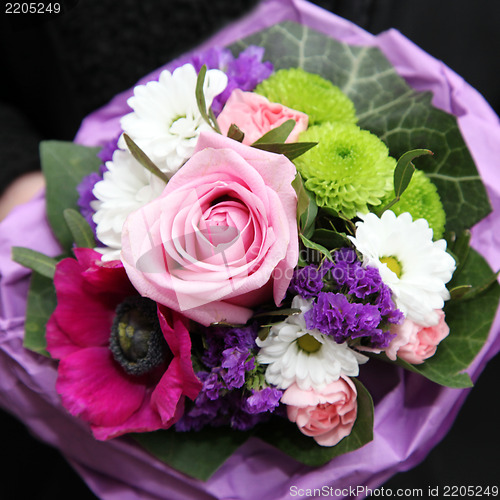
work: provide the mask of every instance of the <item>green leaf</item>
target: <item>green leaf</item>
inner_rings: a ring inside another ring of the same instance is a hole
[[[28,248],[18,247],[12,247],[12,259],[23,266],[33,270],[45,277],[53,279],[57,262],[57,260],[34,250]]]
[[[314,231],[311,240],[331,250],[351,245],[350,241],[347,238],[345,233],[341,233],[327,229],[321,228]]]
[[[140,164],[154,175],[162,180],[163,182],[168,183],[168,178],[154,163],[134,141],[128,135],[124,133],[123,136],[127,146],[130,151],[132,155]]]
[[[53,280],[34,271],[31,277],[30,286],[28,294],[25,327],[25,333],[23,343],[25,348],[35,352],[46,356],[50,356],[46,350],[45,328],[47,323],[57,304],[55,289],[53,284]]]
[[[307,211],[312,197],[305,188],[303,180],[299,172],[297,172],[292,184],[297,196],[297,221],[298,223],[302,214]]]
[[[399,199],[408,186],[415,170],[415,167],[412,162],[415,158],[424,155],[433,155],[431,151],[424,149],[414,150],[408,151],[401,156],[397,162],[394,172],[394,189],[396,197]]]
[[[297,428],[295,424],[277,417],[258,430],[257,437],[276,447],[299,462],[311,466],[321,466],[333,458],[360,448],[373,439],[373,403],[369,393],[359,380],[351,379],[355,383],[358,394],[357,398],[358,406],[357,418],[350,435],[341,440],[336,446],[330,447],[319,446],[312,437],[304,436]]]
[[[453,233],[451,238],[448,238],[448,251],[452,254],[455,259],[457,264],[457,268],[454,275],[458,275],[466,260],[469,253],[470,248],[471,232],[470,230],[464,230],[457,235]]]
[[[271,316],[290,316],[298,314],[302,311],[298,308],[283,308],[281,309],[277,309],[269,311],[265,311],[260,313],[254,314],[251,319],[266,317]]]
[[[73,237],[65,221],[63,213],[66,208],[77,208],[78,193],[76,188],[84,176],[98,171],[101,161],[97,156],[98,148],[90,148],[69,142],[53,141],[46,141],[41,143],[40,149],[41,163],[46,182],[47,215],[54,234],[65,250],[69,251],[73,243]]]
[[[314,230],[314,225],[318,211],[318,207],[315,200],[315,196],[310,193],[305,187],[300,173],[297,173],[292,183],[297,195],[297,219],[299,230],[305,237],[309,238]]]
[[[395,362],[390,361],[384,354],[377,355],[371,356],[390,363],[395,364],[420,375],[440,385],[453,388],[468,388],[473,386],[471,379],[467,373],[454,373],[441,371],[440,366],[436,370],[429,361],[416,365],[408,363],[398,358]]]
[[[377,215],[380,217],[383,213],[397,203],[409,184],[415,171],[415,167],[412,161],[415,158],[427,154],[432,155],[432,151],[421,149],[405,152],[399,159],[395,167],[393,179],[395,198],[389,203],[381,209],[377,211]]]
[[[93,232],[90,226],[83,216],[76,210],[69,208],[64,210],[63,214],[66,222],[72,234],[75,245],[79,248],[94,248],[96,245]]]
[[[323,246],[310,240],[303,235],[299,234],[301,240],[305,247],[319,252],[323,255],[327,257],[330,261],[333,260],[331,254],[329,250]]]
[[[331,81],[347,94],[355,104],[360,127],[369,130],[379,137],[388,145],[391,155],[396,158],[413,149],[428,149],[434,152],[434,157],[426,156],[419,161],[419,168],[424,170],[437,187],[447,215],[446,230],[459,232],[472,226],[487,215],[491,210],[486,192],[471,155],[462,137],[455,117],[432,106],[432,93],[417,93],[399,76],[381,51],[374,47],[352,46],[335,41],[305,26],[289,22],[285,22],[271,27],[234,44],[231,48],[234,53],[239,53],[250,45],[260,45],[264,47],[267,60],[273,63],[275,71],[283,68],[300,67],[307,71],[318,74]]]
[[[241,143],[243,140],[245,135],[237,125],[233,124],[231,124],[228,131],[227,136],[228,137]]]
[[[403,192],[405,191],[408,186],[415,171],[415,165],[410,161],[406,162],[403,164],[398,161],[394,173],[394,179],[393,181],[396,198],[398,200]]]
[[[331,228],[340,234],[345,234],[349,233],[349,235],[354,236],[356,232],[356,226],[353,220],[349,219],[344,216],[342,212],[338,212],[330,207],[320,207],[319,212],[320,225],[324,228]],[[340,228],[345,229],[341,232]]]
[[[198,74],[195,92],[196,99],[199,111],[203,119],[212,127],[215,132],[221,133],[220,129],[215,118],[215,117],[211,111],[207,112],[207,107],[204,92],[204,83],[206,75],[207,69],[206,65],[203,65],[200,70]]]
[[[148,433],[132,435],[142,446],[160,460],[178,470],[192,477],[206,481],[250,436],[247,432],[239,432],[226,428],[205,428],[198,432],[177,432],[173,430],[159,431]]]
[[[255,143],[251,146],[258,149],[277,154],[282,154],[290,160],[292,160],[300,156],[306,152],[313,147],[317,145],[317,143],[311,142],[299,142],[295,143]]]
[[[220,134],[221,134],[220,128],[219,128],[217,120],[213,111],[211,107],[208,110],[208,114],[210,122],[214,131]]]
[[[200,69],[199,73],[198,73],[195,93],[196,97],[197,105],[201,115],[208,124],[211,125],[209,118],[207,114],[207,109],[205,97],[203,89],[206,75],[207,69],[206,65],[203,65]]]
[[[435,355],[419,365],[411,365],[402,361],[396,363],[407,369],[420,374],[437,383],[448,387],[461,388],[470,387],[472,383],[468,374],[462,373],[470,364],[479,352],[486,340],[498,307],[500,298],[500,287],[498,283],[494,283],[481,294],[467,301],[463,300],[449,301],[445,304],[445,319],[450,329],[450,334],[439,345]],[[491,277],[492,272],[488,264],[475,250],[471,249],[469,256],[457,279],[457,286],[468,285],[475,287]]]
[[[463,285],[455,288],[454,290],[467,288],[467,290],[458,297],[453,297],[459,300],[470,300],[480,295],[486,291],[489,287],[496,283],[499,275],[500,275],[500,270],[496,273],[491,273],[489,277],[487,277],[480,283],[473,287],[469,285]]]
[[[470,285],[462,285],[449,289],[450,295],[450,300],[456,300],[461,298],[465,295],[471,290],[472,290],[472,286]]]
[[[260,340],[263,341],[268,337],[271,327],[271,325],[267,325],[260,328],[257,335]]]
[[[296,122],[292,119],[291,119],[284,122],[284,123],[268,132],[252,144],[253,147],[257,144],[261,144],[268,143],[266,144],[279,143],[285,143],[286,140],[295,126]]]

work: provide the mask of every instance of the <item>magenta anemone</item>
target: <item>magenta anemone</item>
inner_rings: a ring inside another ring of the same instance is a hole
[[[102,262],[99,253],[87,248],[74,249],[76,259],[64,258],[57,266],[54,280],[57,296],[57,306],[47,325],[47,349],[52,357],[60,360],[56,388],[64,405],[70,413],[90,423],[94,436],[101,441],[131,432],[145,432],[168,428],[182,416],[185,396],[194,399],[198,394],[202,385],[194,373],[191,361],[191,344],[187,320],[181,315],[140,296],[130,283],[120,261]]]

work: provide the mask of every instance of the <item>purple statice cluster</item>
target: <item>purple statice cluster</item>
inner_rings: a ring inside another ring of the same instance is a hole
[[[198,72],[204,64],[209,69],[218,69],[224,71],[228,78],[228,83],[226,89],[214,99],[212,106],[215,116],[219,114],[233,91],[237,89],[244,91],[253,91],[257,85],[270,76],[273,70],[273,65],[269,62],[262,62],[264,54],[264,48],[256,46],[249,46],[236,57],[234,57],[229,49],[223,48],[211,48],[203,52],[197,53],[187,58],[178,59],[171,70],[190,62]]]
[[[389,332],[389,324],[399,324],[404,318],[402,312],[395,307],[390,288],[384,284],[377,268],[363,265],[352,248],[343,248],[334,252],[333,261],[326,260],[319,266],[310,265],[296,271],[288,291],[309,299],[314,298],[311,309],[303,315],[308,329],[318,329],[323,334],[331,336],[338,343],[359,339],[363,345],[383,349],[387,347],[394,335]]]
[[[294,271],[288,290],[292,295],[299,295],[307,299],[314,298],[322,291],[325,286],[324,278],[329,273],[329,268],[324,262],[322,265],[318,266],[312,264],[295,270]]]
[[[214,427],[229,425],[236,430],[248,430],[266,419],[278,406],[283,392],[275,388],[262,386],[263,376],[255,359],[256,353],[255,339],[257,335],[257,326],[252,326],[230,328],[218,327],[207,327],[204,338],[204,351],[200,359],[205,369],[197,372],[197,375],[204,385],[192,406],[176,424],[176,430],[181,431],[199,430],[207,425]]]
[[[322,333],[332,336],[337,343],[344,343],[350,339],[365,338],[369,340],[370,346],[378,348],[386,348],[389,344],[394,335],[382,329],[383,318],[379,308],[369,303],[357,302],[350,302],[343,293],[320,292],[312,308],[304,314],[307,329],[317,329]]]
[[[91,206],[91,202],[96,200],[93,191],[95,184],[103,179],[103,175],[107,171],[106,162],[111,161],[114,151],[117,149],[119,136],[118,136],[106,143],[97,155],[102,162],[98,172],[94,172],[84,177],[77,187],[78,195],[79,193],[78,205],[81,214],[89,224],[95,235],[96,229],[96,225],[93,219],[94,211]]]

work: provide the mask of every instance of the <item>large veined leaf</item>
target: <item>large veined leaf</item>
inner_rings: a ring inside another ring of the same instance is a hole
[[[446,316],[446,320],[450,328],[450,335],[439,347],[435,356],[427,361],[423,374],[435,379],[440,384],[439,372],[444,373],[451,371],[459,372],[465,370],[477,355],[487,339],[500,299],[500,285],[495,281],[487,290],[470,300],[461,300],[451,301],[446,304],[444,309]],[[474,250],[470,249],[467,259],[455,280],[456,285],[469,284],[474,287],[488,281],[492,274],[489,266],[483,258]]]
[[[435,153],[433,157],[419,158],[418,167],[425,171],[437,187],[447,214],[446,230],[458,232],[475,224],[489,213],[490,205],[483,185],[472,158],[461,135],[455,117],[432,106],[430,93],[419,93],[410,88],[378,48],[351,46],[331,39],[305,26],[289,22],[285,22],[253,35],[230,47],[236,54],[251,44],[265,47],[264,59],[273,63],[276,70],[293,67],[299,67],[328,79],[344,91],[354,102],[359,120],[359,127],[372,131],[388,145],[392,157],[398,158],[409,149],[428,149]]]
[[[237,448],[249,438],[250,432],[239,432],[226,428],[205,428],[198,432],[176,432],[174,429],[141,434],[134,434],[133,437],[147,450],[163,462],[184,473],[198,479],[206,480],[235,452]]]
[[[73,243],[73,236],[64,218],[64,209],[77,209],[78,193],[76,189],[83,177],[98,170],[101,160],[96,156],[99,149],[81,146],[70,142],[54,141],[46,141],[41,143],[40,150],[42,168],[46,182],[47,216],[54,234],[65,250],[69,250]]]

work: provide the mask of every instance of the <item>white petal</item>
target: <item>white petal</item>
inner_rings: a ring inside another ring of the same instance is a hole
[[[127,101],[133,111],[122,118],[121,123],[122,128],[164,173],[171,177],[192,154],[201,131],[209,129],[198,109],[195,92],[197,79],[196,71],[192,65],[187,64],[176,69],[171,73],[165,70],[161,73],[157,82],[149,82],[134,89],[134,96]],[[227,76],[222,71],[214,69],[208,71],[205,79],[204,88],[206,104],[210,106],[214,98],[224,90],[227,85]],[[124,147],[123,140],[119,144]]]
[[[318,390],[325,385],[337,380],[341,374],[356,376],[359,371],[358,363],[366,362],[367,358],[350,349],[346,344],[338,344],[330,337],[323,335],[317,330],[306,330],[303,314],[310,308],[310,301],[298,300],[293,299],[292,307],[296,307],[300,304],[303,312],[289,317],[284,321],[273,326],[269,335],[263,342],[257,338],[256,342],[260,349],[257,358],[258,363],[268,365],[265,375],[267,382],[282,388],[286,388],[293,383],[297,383],[300,388],[306,390],[312,388]],[[321,345],[317,351],[309,353],[300,348],[297,343],[297,339],[306,334],[313,336]],[[303,329],[298,325],[303,324]]]
[[[108,248],[104,250],[97,248],[104,255],[103,260],[111,260],[118,259],[121,248],[121,234],[124,223],[129,214],[153,200],[161,194],[165,186],[164,182],[154,176],[137,162],[129,152],[118,149],[114,152],[112,161],[107,162],[108,171],[104,173],[103,180],[95,184],[93,194],[98,199],[91,204],[92,208],[96,210],[93,219],[96,224],[97,237]]]
[[[445,285],[450,280],[455,269],[455,261],[446,251],[446,240],[432,241],[433,233],[425,219],[413,221],[409,213],[404,213],[396,217],[392,211],[386,210],[380,218],[373,214],[358,214],[362,221],[357,223],[356,237],[349,237],[363,257],[364,264],[376,267],[380,272],[383,282],[391,288],[398,308],[410,319],[424,326],[431,326],[437,317],[433,309],[443,308],[443,301],[450,297]],[[403,267],[400,278],[379,260],[384,257],[395,257]]]

